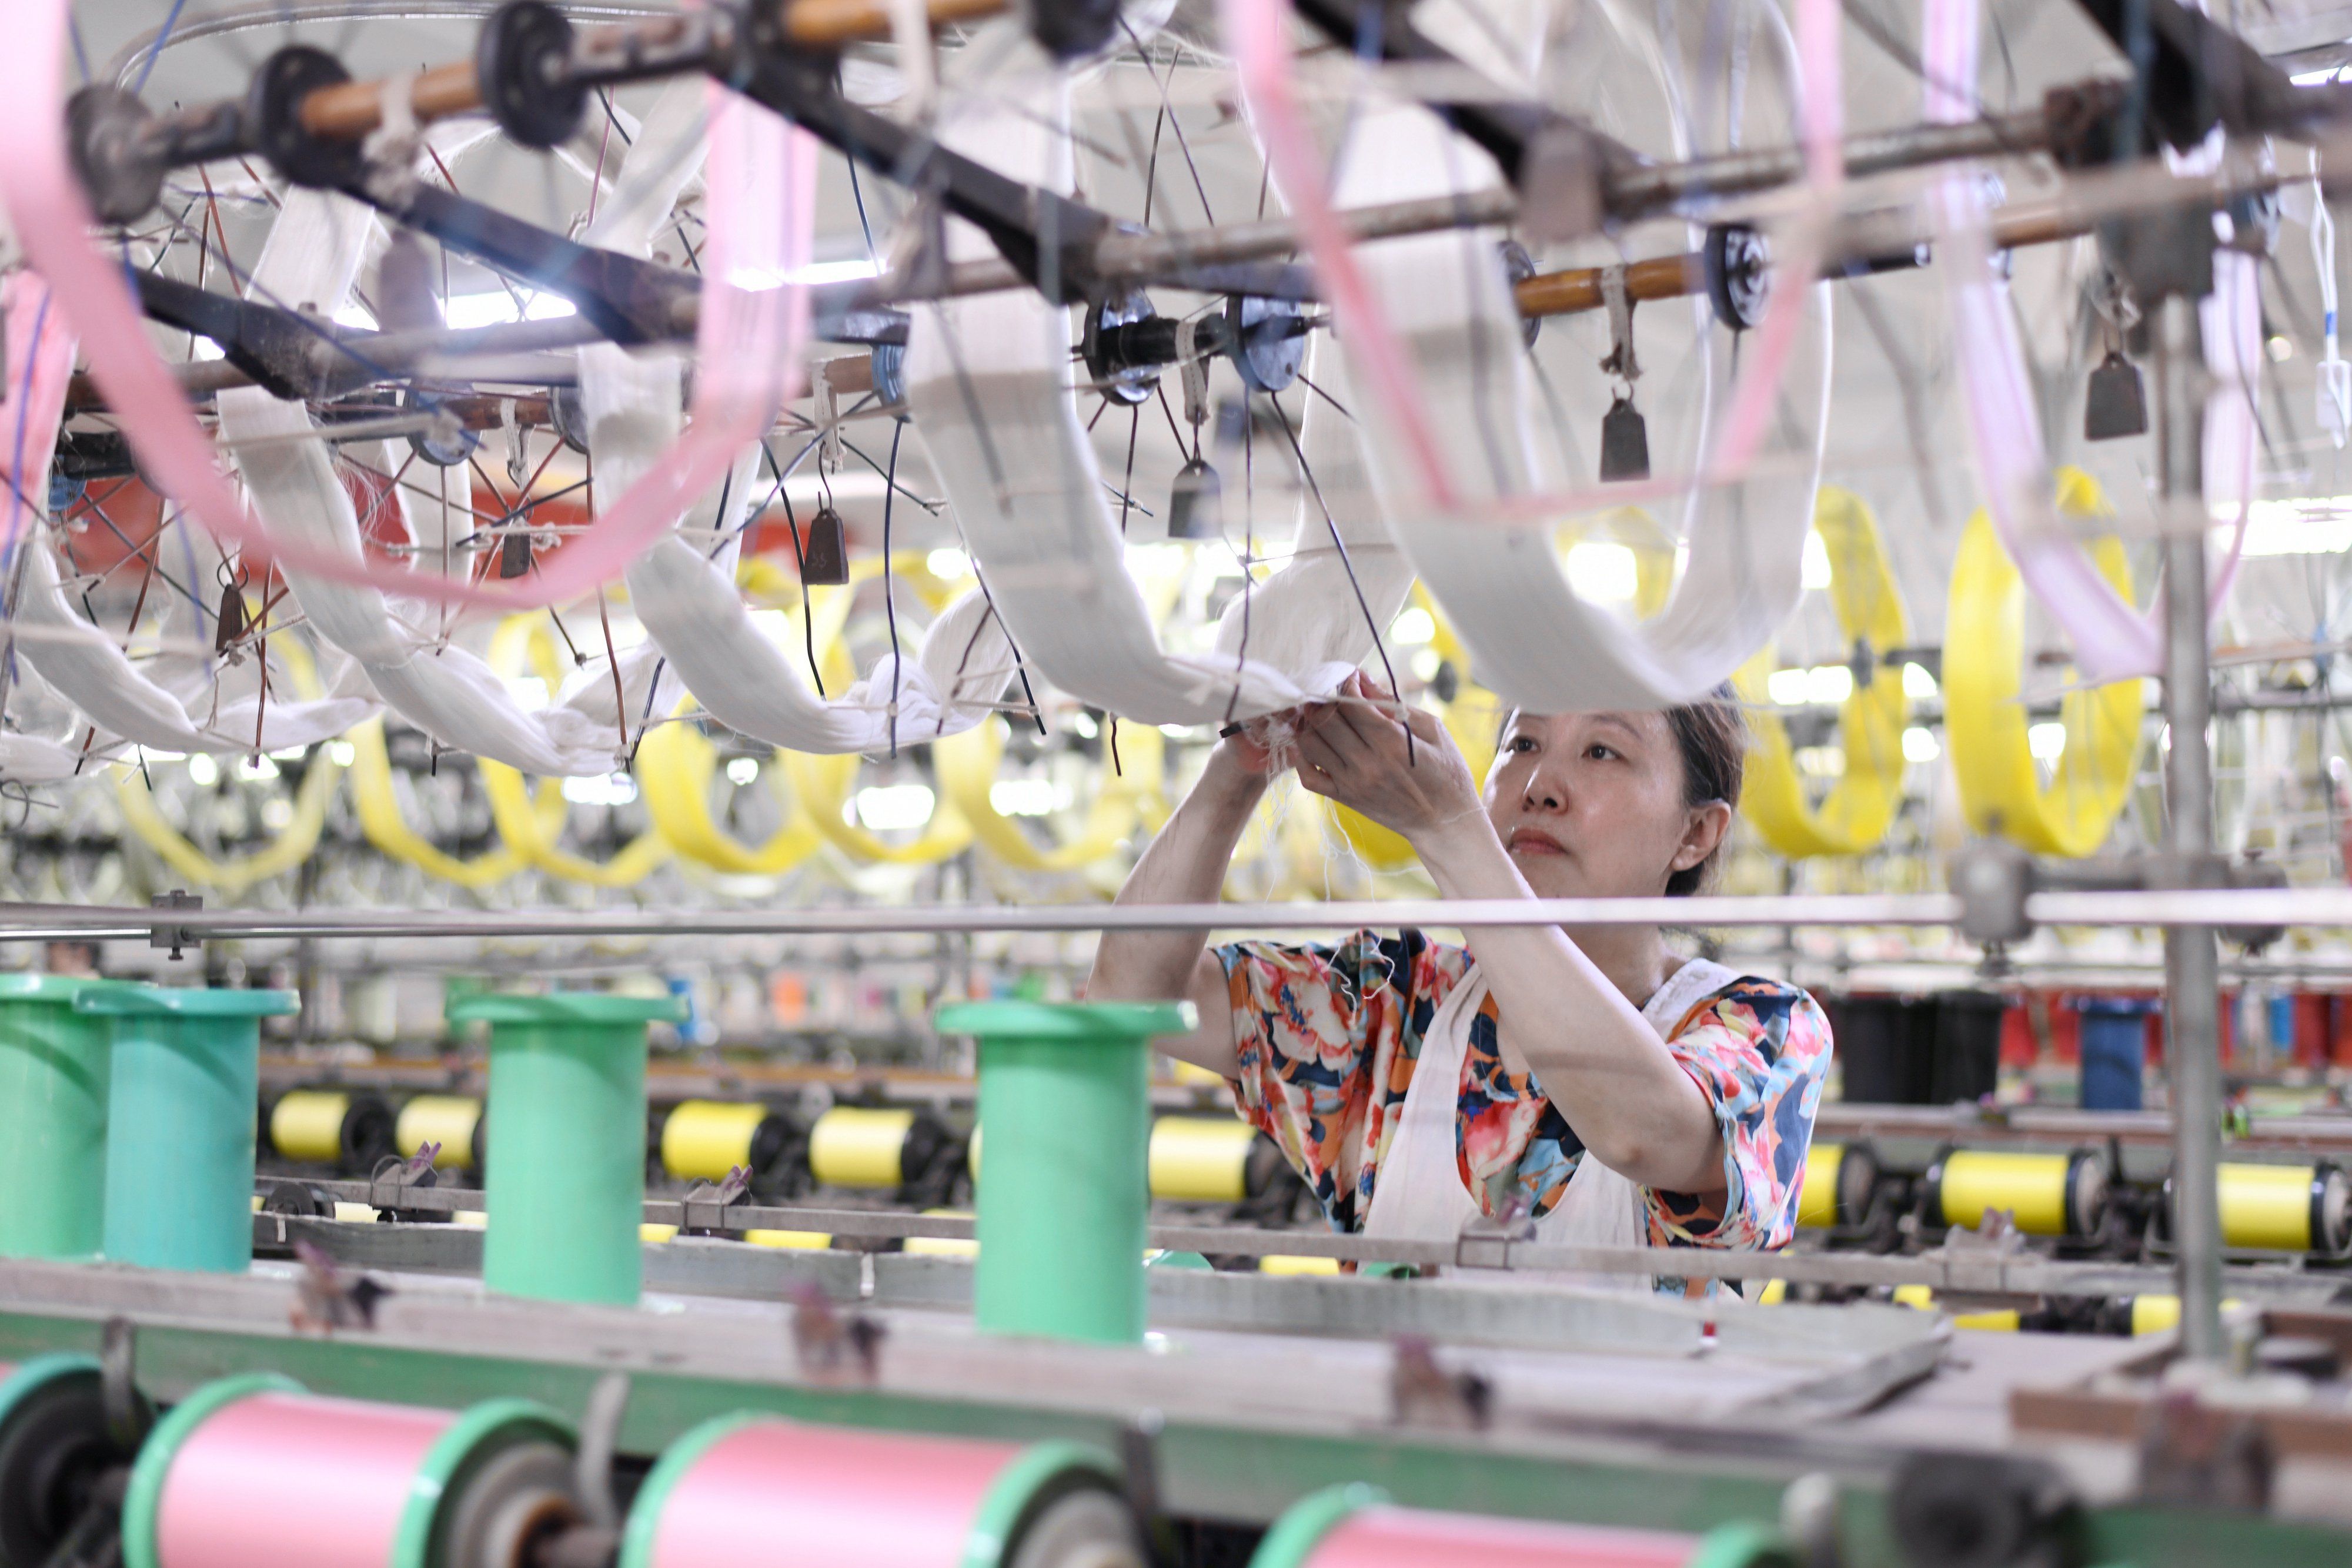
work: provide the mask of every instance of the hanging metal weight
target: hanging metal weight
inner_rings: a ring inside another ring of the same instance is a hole
[[[1118,0],[1025,0],[1022,9],[1033,39],[1057,59],[1067,60],[1100,51],[1119,30],[1121,9]]]
[[[554,148],[576,132],[584,116],[588,99],[586,86],[571,79],[570,62],[575,33],[570,21],[553,6],[540,0],[510,0],[492,16],[480,32],[476,57],[476,73],[485,106],[506,136],[521,145],[540,149]]]
[[[2102,441],[2145,434],[2148,429],[2147,402],[2140,369],[2116,349],[2111,349],[2087,378],[2084,433],[2085,441]]]
[[[1620,377],[1622,388],[1602,419],[1598,478],[1602,484],[1648,479],[1651,468],[1644,418],[1633,404],[1633,385],[1641,373],[1633,339],[1633,303],[1628,295],[1623,266],[1602,269],[1601,287],[1608,312],[1612,346],[1601,366],[1604,372]]]

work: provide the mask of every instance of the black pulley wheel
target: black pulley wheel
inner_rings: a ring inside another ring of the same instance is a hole
[[[106,1472],[131,1462],[108,1434],[99,1372],[93,1368],[64,1373],[23,1397],[0,1423],[0,1568],[31,1568],[49,1562],[57,1546],[89,1508],[99,1503]]]
[[[537,149],[553,148],[575,134],[584,117],[588,97],[585,86],[572,79],[570,68],[574,35],[572,25],[558,9],[540,0],[510,0],[492,16],[479,35],[476,58],[477,78],[486,107],[503,132],[518,144]]]
[[[1025,14],[1032,37],[1055,58],[1066,60],[1097,53],[1108,46],[1119,30],[1121,9],[1118,0],[1026,0]]]
[[[128,224],[150,211],[159,200],[166,171],[164,163],[142,152],[142,133],[152,114],[136,95],[125,89],[93,84],[75,91],[67,105],[68,144],[73,166],[96,216],[105,224]]]
[[[1769,259],[1763,236],[1757,230],[1739,225],[1716,225],[1708,229],[1702,253],[1707,292],[1715,315],[1723,325],[1738,332],[1753,329],[1762,320],[1769,296]]]
[[[310,46],[293,45],[271,54],[253,78],[247,102],[247,121],[256,144],[273,167],[296,184],[330,189],[354,182],[364,168],[359,142],[319,137],[301,125],[300,107],[310,92],[351,80],[350,73],[333,55]]]

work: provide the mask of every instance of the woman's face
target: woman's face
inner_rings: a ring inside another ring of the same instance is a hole
[[[1662,895],[1673,873],[1701,864],[1727,830],[1730,810],[1720,801],[1696,807],[1684,805],[1685,777],[1677,743],[1663,712],[1637,711],[1513,716],[1485,788],[1487,810],[1499,838],[1537,895],[1550,897]]]

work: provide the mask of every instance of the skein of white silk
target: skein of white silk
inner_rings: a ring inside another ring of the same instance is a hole
[[[1285,569],[1226,609],[1216,653],[1170,653],[1160,647],[1140,591],[1126,569],[1122,540],[1071,385],[1069,313],[1032,292],[1013,291],[916,307],[905,368],[909,409],[998,612],[1027,663],[1065,692],[1120,716],[1152,724],[1218,724],[1282,710],[1333,691],[1372,649],[1372,632],[1311,497],[1296,533],[1302,549]],[[1006,21],[984,27],[965,56],[994,63],[985,93],[951,89],[943,97],[940,141],[1010,175],[1064,193],[1071,190],[1067,76]],[[1384,625],[1402,605],[1411,575],[1381,540],[1363,487],[1321,408],[1309,413],[1302,440],[1354,560],[1374,622]],[[953,261],[992,256],[994,248],[979,229],[950,218],[946,245]]]
[[[1695,490],[1685,520],[1688,564],[1663,612],[1643,624],[1580,598],[1564,578],[1549,529],[1465,525],[1428,501],[1429,486],[1402,443],[1370,441],[1370,470],[1392,533],[1471,653],[1481,681],[1509,703],[1542,712],[1671,706],[1713,690],[1776,632],[1801,597],[1801,552],[1811,520],[1830,391],[1831,330],[1826,283],[1811,287],[1811,319],[1783,372],[1780,423],[1798,425],[1796,461],[1760,465],[1743,478]],[[1482,228],[1392,239],[1355,247],[1356,265],[1405,354],[1461,500],[1469,505],[1559,491],[1535,426],[1536,391],[1522,341],[1520,319],[1500,258],[1501,230]],[[1416,105],[1369,106],[1351,120],[1334,204],[1457,195],[1502,184],[1491,159]]]
[[[707,497],[689,521],[720,535],[716,550],[669,533],[631,565],[626,575],[633,608],[670,669],[704,710],[742,736],[811,754],[873,751],[966,729],[989,716],[1016,668],[1011,646],[982,596],[969,593],[935,620],[911,660],[888,653],[849,693],[818,698],[798,663],[760,631],[734,581],[741,517],[758,498],[758,447],[740,459],[723,496]],[[708,190],[711,240],[702,257],[707,271],[778,279],[805,266],[816,175],[814,142],[769,110],[731,95],[710,113]],[[677,355],[595,345],[580,351],[581,389],[599,491],[623,489],[675,439],[680,425],[680,364]],[[612,200],[588,235],[590,244],[643,256],[696,168],[703,99],[690,83],[666,89],[624,162]],[[788,323],[767,318],[739,357],[703,374],[754,372],[772,379],[745,392],[782,406]]]
[[[28,528],[17,544],[23,554],[20,596],[15,609],[17,658],[36,671],[54,693],[104,735],[162,750],[222,753],[311,745],[339,733],[373,711],[370,704],[342,696],[306,701],[250,695],[225,702],[211,678],[193,681],[184,694],[159,683],[131,661],[110,634],[89,622],[73,604],[48,541]],[[61,423],[63,385],[75,351],[71,327],[53,307],[37,331],[34,327],[47,287],[30,273],[18,273],[6,284],[10,390],[29,385],[36,389],[24,412],[26,497],[46,497],[51,458]],[[64,778],[77,770],[25,737],[17,737],[23,779],[39,771]]]
[[[599,659],[582,668],[543,711],[525,711],[487,662],[464,648],[437,643],[412,607],[397,606],[374,588],[289,570],[288,581],[310,624],[325,642],[349,654],[386,705],[446,747],[495,759],[540,776],[610,773],[621,761],[619,706],[610,664]],[[296,303],[331,316],[349,296],[373,225],[373,214],[348,197],[290,188],[250,281],[254,298]],[[276,529],[357,561],[362,549],[356,512],[322,443],[302,440],[237,450],[235,460],[257,511]],[[312,428],[307,408],[257,388],[226,390],[218,398],[220,431],[230,443],[299,434]],[[642,704],[654,661],[645,650],[632,650],[620,659],[625,700]]]

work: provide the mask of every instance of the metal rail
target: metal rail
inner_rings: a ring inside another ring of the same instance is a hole
[[[516,936],[783,936],[908,933],[1202,930],[1337,931],[1405,925],[1463,930],[1503,927],[1658,925],[1702,928],[1838,925],[1938,927],[1957,925],[1963,904],[1948,894],[1480,900],[1412,899],[1297,904],[816,906],[778,910],[617,909],[569,912],[450,914],[434,911],[280,911],[0,903],[0,941],[147,938],[184,932],[189,946],[209,938],[422,936],[478,939]],[[2032,893],[2023,900],[2023,916],[2034,925],[2168,927],[2352,926],[2352,886]]]
[[[1865,1288],[1926,1285],[1946,1295],[2099,1298],[2171,1291],[2173,1271],[2162,1266],[2062,1261],[2028,1252],[1965,1245],[1907,1256],[1820,1251],[1573,1247],[1473,1231],[1449,1242],[1221,1225],[1153,1224],[1148,1244],[1156,1249],[1225,1257],[1306,1257],[1428,1268],[1672,1277]],[[969,1217],[792,1205],[696,1206],[684,1200],[653,1199],[643,1203],[643,1223],[715,1231],[783,1230],[877,1242],[916,1239],[975,1240],[977,1222]],[[478,1189],[398,1189],[396,1205],[384,1202],[387,1190],[363,1181],[299,1182],[338,1201],[439,1215],[483,1211],[485,1197]],[[2249,1297],[2326,1292],[2336,1281],[2295,1267],[2239,1265],[2227,1270],[2231,1293]],[[265,1227],[280,1217],[264,1212],[256,1222]],[[265,1192],[275,1184],[265,1177],[257,1186]]]

